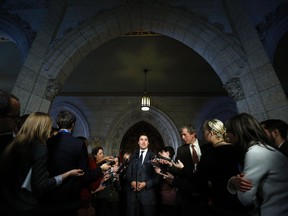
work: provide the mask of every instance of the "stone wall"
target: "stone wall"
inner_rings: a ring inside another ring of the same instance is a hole
[[[64,109],[71,111],[76,115],[77,119],[76,127],[74,133],[75,136],[85,136],[91,141],[95,141],[105,148],[105,152],[113,154],[117,153],[121,140],[128,129],[138,122],[145,121],[154,126],[159,131],[166,145],[171,145],[176,149],[181,143],[181,139],[178,130],[181,126],[191,123],[195,124],[200,140],[202,135],[201,127],[203,122],[208,119],[217,118],[221,120],[225,120],[238,113],[235,102],[228,97],[151,97],[152,109],[147,112],[140,111],[140,97],[56,97],[50,109],[50,113],[54,119],[58,112]]]

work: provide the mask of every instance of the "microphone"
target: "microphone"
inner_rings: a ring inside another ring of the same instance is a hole
[[[162,159],[163,160],[165,160],[171,162],[172,160],[172,159],[165,157],[162,156],[158,154],[159,155],[151,155],[149,159],[152,160],[156,159],[158,161]]]
[[[122,171],[126,169],[130,162],[128,159],[125,159],[125,160],[119,167],[116,173],[118,174],[122,172]]]

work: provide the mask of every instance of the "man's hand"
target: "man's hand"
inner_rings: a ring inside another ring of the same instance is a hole
[[[102,171],[106,171],[112,167],[106,163],[105,163],[100,166],[100,167]]]
[[[241,174],[236,175],[238,176],[233,176],[230,181],[231,181],[232,184],[236,187],[238,191],[245,192],[251,190],[251,189],[253,186],[252,182],[249,180],[245,178],[245,174],[241,173]]]
[[[141,191],[142,190],[146,187],[146,183],[144,182],[139,182],[137,186],[137,191]]]
[[[184,168],[184,164],[179,160],[175,163],[173,161],[173,164],[175,167],[180,169]]]
[[[136,181],[132,181],[131,184],[131,189],[133,189],[133,191],[137,191],[137,186]]]
[[[106,187],[105,185],[100,184],[98,188],[95,190],[90,192],[93,194],[104,190]]]

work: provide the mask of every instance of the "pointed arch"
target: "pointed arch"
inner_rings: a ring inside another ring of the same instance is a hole
[[[165,146],[172,146],[175,150],[181,142],[180,136],[178,130],[170,118],[162,112],[154,107],[153,107],[147,112],[142,112],[136,105],[130,106],[132,107],[124,113],[119,114],[119,115],[114,121],[111,125],[107,134],[104,147],[108,155],[118,154],[119,150],[120,144],[126,132],[134,125],[139,122],[144,121],[153,126],[161,135],[163,139]]]

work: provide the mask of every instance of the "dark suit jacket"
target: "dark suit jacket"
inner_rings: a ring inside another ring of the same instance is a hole
[[[48,168],[51,175],[58,175],[69,170],[77,168],[82,169],[87,172],[88,168],[88,157],[87,148],[83,142],[75,137],[71,134],[67,132],[59,132],[58,134],[49,139],[47,143],[48,155]]]
[[[288,157],[288,140],[287,140],[280,146],[279,150],[287,157]]]
[[[0,137],[0,156],[3,151],[4,151],[5,147],[13,141],[13,133],[9,134],[1,134]]]
[[[86,145],[79,139],[75,137],[71,134],[67,132],[59,132],[58,134],[50,138],[47,143],[48,155],[48,170],[51,176],[55,176],[63,173],[68,171],[72,169],[83,169],[86,174],[82,177],[70,177],[69,179],[65,179],[63,183],[50,193],[47,196],[43,201],[50,203],[64,206],[66,204],[71,206],[73,202],[80,203],[80,192],[83,187],[96,180],[103,175],[100,167],[93,171],[89,170],[88,158],[88,154]],[[76,203],[74,207],[77,209]]]
[[[199,196],[204,197],[208,196],[208,186],[206,181],[197,172],[193,172],[194,168],[194,164],[193,162],[191,153],[188,144],[184,144],[178,148],[177,151],[177,155],[175,159],[176,161],[179,160],[184,164],[184,168],[180,170],[174,167],[171,167],[170,172],[176,176],[175,180],[174,178],[174,183],[178,191],[178,195],[182,195],[180,196],[185,198],[192,199],[195,197],[197,200]]]
[[[10,175],[5,175],[4,182],[2,177],[1,182],[1,193],[0,195],[4,203],[0,203],[1,209],[0,208],[1,215],[40,215],[39,211],[40,207],[39,200],[41,196],[44,193],[56,187],[56,181],[54,178],[50,178],[46,168],[47,162],[47,149],[45,145],[39,143],[35,143],[32,151],[32,160],[22,161],[20,162],[24,164],[23,170],[16,170],[20,174]],[[28,173],[31,166],[33,174],[30,180],[33,193],[25,189],[21,189],[21,186]],[[9,177],[13,177],[13,179],[9,179]],[[17,178],[17,181],[14,179]],[[5,206],[1,205],[5,204]]]
[[[146,182],[146,186],[143,190],[139,192],[134,192],[130,186],[129,189],[127,192],[127,202],[133,203],[137,200],[138,200],[144,205],[156,205],[157,200],[156,193],[156,187],[159,182],[159,176],[155,173],[154,168],[151,162],[151,158],[155,155],[153,152],[148,150],[141,167],[138,166],[139,160],[139,154],[138,150],[132,157],[131,155],[131,161],[128,167],[127,172],[125,178],[129,187],[131,182],[133,181]]]

